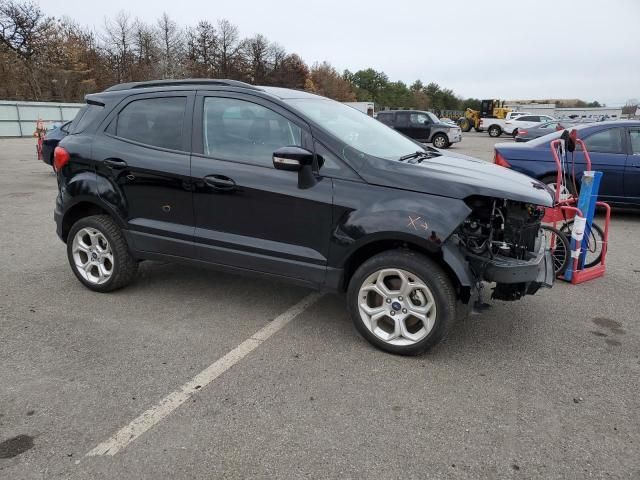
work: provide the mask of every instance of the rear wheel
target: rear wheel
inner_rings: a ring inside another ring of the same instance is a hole
[[[514,129],[512,133],[512,137],[515,138],[518,134],[518,129],[516,129],[518,128]]]
[[[490,137],[498,137],[501,135],[502,131],[502,130],[499,126],[495,125],[489,127],[488,132]]]
[[[405,355],[417,355],[425,352],[442,340],[448,332],[455,319],[456,305],[455,291],[448,277],[437,264],[425,256],[408,250],[392,250],[374,256],[361,265],[351,278],[347,294],[348,308],[356,329],[373,345],[388,352]]]
[[[462,118],[459,122],[459,125],[462,131],[464,132],[468,132],[470,131],[472,126],[470,120],[466,118]]]
[[[438,133],[433,137],[432,141],[433,145],[437,148],[444,149],[448,148],[450,145],[450,143],[446,135],[442,134],[443,133]]]
[[[131,282],[137,273],[137,263],[128,251],[128,247],[120,229],[113,219],[107,215],[96,215],[79,219],[72,227],[67,238],[67,253],[71,268],[78,279],[89,289],[100,292],[108,292],[125,286]]]

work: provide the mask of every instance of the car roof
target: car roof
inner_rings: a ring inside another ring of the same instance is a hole
[[[124,93],[130,93],[134,91],[142,93],[148,93],[162,91],[179,91],[187,89],[190,90],[218,90],[222,89],[227,90],[232,89],[236,91],[246,90],[252,93],[261,92],[279,99],[310,98],[325,98],[305,91],[278,87],[268,86],[257,86],[236,80],[222,79],[213,79],[203,78],[201,79],[172,79],[122,83],[108,88],[102,92],[94,95],[120,96]]]

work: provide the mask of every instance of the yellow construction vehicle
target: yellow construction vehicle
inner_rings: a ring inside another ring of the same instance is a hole
[[[492,118],[503,119],[512,111],[510,108],[504,107],[504,101],[492,100],[482,100],[480,111],[469,108],[466,109],[463,117],[458,120],[458,124],[461,128],[463,132],[469,132],[473,128],[477,131],[482,131],[480,126],[481,118]]]

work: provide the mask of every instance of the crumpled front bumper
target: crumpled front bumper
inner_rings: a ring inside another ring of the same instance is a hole
[[[551,287],[555,277],[551,253],[547,245],[546,238],[541,231],[536,240],[536,249],[528,259],[518,259],[497,255],[492,257],[472,254],[467,252],[466,256],[473,271],[481,280],[507,285],[519,284],[519,295],[512,299],[520,298],[522,295],[535,293],[541,287]],[[494,298],[508,299],[498,296],[494,294]]]

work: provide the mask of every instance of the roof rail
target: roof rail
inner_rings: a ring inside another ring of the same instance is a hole
[[[255,90],[260,90],[260,89],[247,83],[235,80],[217,79],[165,79],[163,80],[156,80],[124,83],[115,85],[108,88],[104,91],[115,91],[142,88],[166,87],[179,86],[195,86],[199,85],[208,86],[226,86],[244,88]]]

